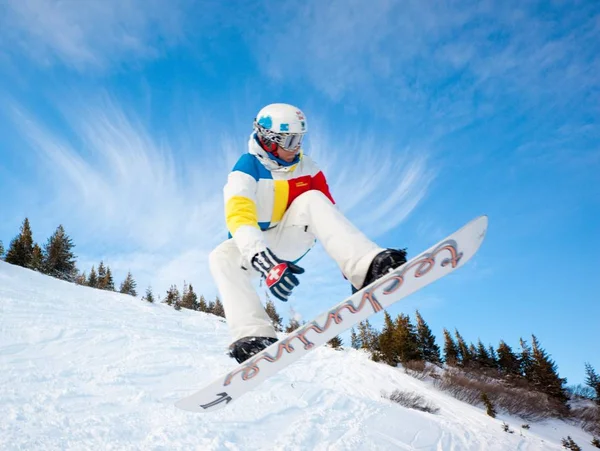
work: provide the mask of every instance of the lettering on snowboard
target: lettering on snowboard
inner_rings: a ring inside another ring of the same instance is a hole
[[[222,392],[217,394],[218,398],[210,403],[205,404],[199,406],[203,408],[204,409],[208,409],[224,401],[227,405],[232,399],[226,392]]]
[[[409,276],[409,271],[414,270],[412,274],[415,278],[423,277],[433,269],[438,262],[441,267],[451,265],[453,269],[457,266],[463,255],[457,248],[456,240],[448,240],[439,244],[434,250],[418,259],[403,266],[399,273],[384,278],[363,293],[361,300],[357,306],[350,300],[328,312],[325,324],[321,326],[315,321],[310,322],[297,330],[279,343],[275,357],[266,352],[258,355],[226,375],[223,385],[228,386],[236,375],[240,374],[243,381],[249,380],[255,377],[261,371],[257,364],[263,360],[272,363],[277,362],[285,352],[292,354],[295,350],[291,342],[297,338],[307,351],[315,346],[305,335],[312,330],[319,334],[326,332],[333,323],[339,324],[344,321],[341,315],[342,310],[347,310],[353,314],[360,313],[368,304],[376,314],[384,308],[375,295],[376,291],[384,285],[388,285],[382,292],[383,296],[390,295],[402,287],[406,276]],[[446,250],[449,255],[443,258],[439,255]],[[224,400],[220,399],[207,406],[211,406]]]

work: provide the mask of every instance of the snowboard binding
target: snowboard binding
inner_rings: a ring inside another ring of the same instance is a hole
[[[238,363],[242,363],[263,350],[272,344],[278,341],[278,339],[271,337],[245,337],[238,340],[229,346],[229,356],[235,359]]]
[[[404,249],[396,250],[398,249],[386,249],[375,256],[368,269],[363,285],[361,289],[367,286],[376,280],[407,262],[406,255],[406,250]],[[353,293],[359,290],[353,289]]]

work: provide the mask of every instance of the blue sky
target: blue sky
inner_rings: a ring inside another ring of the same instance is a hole
[[[118,281],[131,269],[142,291],[150,282],[157,291],[187,280],[208,297],[216,295],[207,267],[207,254],[224,236],[222,188],[228,172],[245,147],[255,113],[268,102],[294,103],[306,112],[310,129],[306,150],[324,169],[339,207],[372,238],[383,246],[407,247],[413,256],[482,213],[490,216],[490,229],[482,250],[468,266],[392,308],[392,315],[419,309],[439,338],[443,327],[459,330],[466,340],[497,344],[501,338],[517,348],[519,338],[535,333],[571,383],[582,382],[585,360],[600,370],[599,282],[597,257],[600,253],[600,3],[592,1],[471,2],[363,1],[248,2],[244,5],[215,1],[105,1],[75,2],[6,0],[0,16],[0,238],[7,246],[26,215],[31,219],[35,239],[43,243],[61,222],[75,242],[80,268],[87,269],[102,259],[112,267]],[[291,308],[307,320],[342,299],[350,290],[335,266],[319,247],[302,261],[307,271],[292,303],[278,306],[287,319]]]

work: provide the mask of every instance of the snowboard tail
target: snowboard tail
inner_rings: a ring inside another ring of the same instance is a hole
[[[374,314],[460,267],[476,253],[480,246],[486,233],[488,221],[486,215],[475,219],[447,238],[359,291],[310,322],[301,326],[290,334],[249,359],[227,374],[217,379],[205,388],[177,402],[175,407],[194,412],[205,412],[220,409],[307,353]]]

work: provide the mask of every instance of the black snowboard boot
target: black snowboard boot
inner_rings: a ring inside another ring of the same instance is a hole
[[[243,362],[255,355],[272,344],[278,341],[278,338],[268,337],[244,337],[231,344],[229,348],[229,355],[239,363]]]
[[[391,249],[386,249],[375,256],[369,267],[365,280],[361,288],[365,287],[394,269],[406,263],[406,251],[402,249],[401,250]]]

